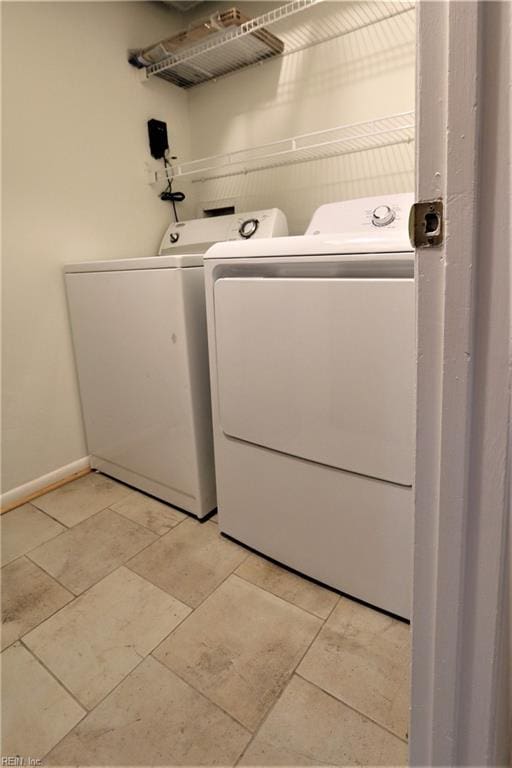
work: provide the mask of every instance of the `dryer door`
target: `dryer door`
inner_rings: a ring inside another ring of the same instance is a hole
[[[278,278],[220,278],[215,284],[216,349],[220,424],[226,435],[308,460],[405,485],[411,485],[413,476],[413,427],[415,356],[414,311],[414,279]]]

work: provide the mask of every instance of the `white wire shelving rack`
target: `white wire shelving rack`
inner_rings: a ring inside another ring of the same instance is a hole
[[[188,178],[196,182],[202,182],[295,164],[318,160],[401,144],[410,144],[414,139],[415,120],[413,111],[409,111],[368,121],[345,125],[284,139],[245,149],[174,164],[172,172],[167,169],[150,172],[150,182],[164,181],[170,173],[174,179]]]
[[[325,2],[321,0],[293,0],[242,24],[217,33],[199,43],[183,49],[141,70],[143,80],[156,76],[188,88],[209,81],[251,65],[291,54],[392,18],[407,14],[415,8],[415,3],[404,0],[373,2]],[[269,31],[283,43],[282,53],[277,54],[261,46],[261,36]]]

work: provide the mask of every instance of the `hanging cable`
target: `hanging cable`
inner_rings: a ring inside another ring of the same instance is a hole
[[[165,154],[163,158],[167,181],[167,186],[160,194],[160,199],[164,201],[170,201],[172,204],[174,213],[175,221],[179,222],[176,206],[176,202],[181,202],[185,200],[185,194],[182,192],[173,192],[172,186],[173,182],[173,171],[172,166],[168,161]],[[170,159],[176,159],[175,157]]]

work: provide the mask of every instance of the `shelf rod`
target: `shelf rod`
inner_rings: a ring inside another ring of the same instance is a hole
[[[243,172],[261,169],[259,163],[300,153],[339,147],[340,151],[334,154],[343,154],[342,144],[363,140],[363,146],[353,151],[363,151],[377,147],[372,144],[364,147],[364,141],[382,138],[391,134],[402,133],[414,130],[414,112],[410,111],[393,115],[317,131],[267,143],[248,149],[210,156],[177,164],[173,172],[174,178],[183,178],[220,170],[239,164],[251,165],[256,164],[256,168],[245,168]],[[337,131],[346,134],[328,141],[317,141],[321,137]],[[411,142],[414,137],[401,135],[396,143]],[[315,142],[299,146],[301,142],[307,142],[312,140]],[[224,175],[235,175],[241,171],[234,171]],[[162,178],[163,170],[157,173],[158,179]],[[275,151],[271,150],[279,147],[284,147]],[[264,153],[255,156],[256,153]]]
[[[384,142],[380,144],[363,148],[355,148],[315,157],[308,157],[290,158],[281,162],[270,163],[252,168],[244,168],[239,170],[196,178],[191,180],[191,183],[202,183],[209,181],[238,176],[265,170],[284,167],[309,162],[316,162],[322,160],[354,154],[364,151],[370,151],[375,149],[379,149],[406,143],[410,143],[415,139],[411,138],[402,139],[398,138]]]

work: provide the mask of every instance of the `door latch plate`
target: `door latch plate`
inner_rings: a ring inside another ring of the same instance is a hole
[[[414,203],[411,209],[409,219],[409,235],[411,243],[414,248],[420,248],[435,247],[441,245],[443,241],[444,230],[443,211],[443,203],[441,199]]]

